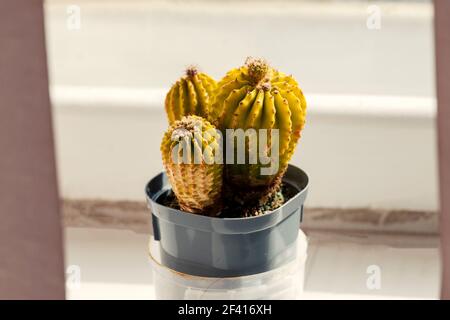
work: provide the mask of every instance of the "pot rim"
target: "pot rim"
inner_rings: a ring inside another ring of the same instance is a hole
[[[161,172],[150,180],[146,186],[145,190],[149,207],[154,215],[158,218],[180,225],[187,226],[194,229],[206,231],[214,231],[231,234],[238,233],[248,233],[268,228],[282,221],[292,214],[302,205],[308,191],[309,179],[306,173],[301,169],[293,165],[289,165],[283,180],[298,190],[296,194],[281,206],[279,208],[258,216],[249,217],[229,218],[212,217],[191,213],[176,209],[171,208],[162,204],[158,203],[157,199],[165,192],[170,189],[170,183],[164,172]]]

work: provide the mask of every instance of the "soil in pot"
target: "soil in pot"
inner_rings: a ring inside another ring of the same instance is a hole
[[[264,213],[272,211],[278,208],[298,193],[297,189],[287,183],[283,183],[280,189],[272,194],[264,203],[257,203],[260,201],[247,201],[252,198],[257,199],[250,191],[239,192],[229,189],[225,189],[224,200],[224,207],[217,217],[222,218],[239,218],[257,216],[264,214]],[[176,197],[172,190],[170,190],[160,196],[157,202],[174,209],[181,210]]]

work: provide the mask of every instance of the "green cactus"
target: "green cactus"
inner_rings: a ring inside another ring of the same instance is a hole
[[[174,192],[182,210],[193,213],[214,215],[220,211],[221,207],[222,185],[223,176],[222,147],[221,135],[211,123],[201,117],[190,115],[174,122],[164,136],[161,145],[162,159]]]
[[[180,120],[183,116],[190,115],[195,115],[200,116],[206,119],[209,119],[212,95],[216,87],[216,81],[204,73],[199,73],[196,67],[189,67],[186,71],[186,75],[177,81],[166,95],[165,103],[165,107],[168,118],[170,124],[177,120]]]
[[[259,144],[251,144],[247,138],[246,143],[246,164],[228,164],[226,170],[227,181],[235,185],[243,185],[251,187],[265,187],[269,190],[279,190],[272,185],[279,184],[292,156],[304,125],[306,112],[306,101],[302,92],[294,78],[272,68],[262,59],[248,58],[244,66],[240,68],[231,70],[218,84],[217,92],[212,107],[211,118],[215,120],[218,126],[224,133],[226,129],[241,129],[246,130],[252,128],[259,133],[259,129],[266,129],[268,134],[266,150],[257,150],[275,158],[275,153],[271,154],[269,150],[273,146],[270,136],[274,129],[278,129],[279,136],[278,153],[278,170],[268,175],[262,175],[260,169],[268,166],[260,161],[259,156],[256,163],[251,164],[248,157],[256,154],[255,149]],[[256,142],[260,140],[260,136],[256,136]]]

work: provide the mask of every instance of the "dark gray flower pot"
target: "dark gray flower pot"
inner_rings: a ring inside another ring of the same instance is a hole
[[[216,218],[187,213],[162,205],[159,201],[171,188],[170,184],[165,173],[160,173],[147,184],[146,191],[147,198],[152,215],[154,238],[160,243],[161,260],[162,264],[176,271],[196,276],[211,277],[233,277],[254,274],[271,270],[295,259],[297,250],[286,250],[290,248],[295,248],[298,232],[303,212],[303,204],[306,198],[308,187],[308,177],[304,171],[290,164],[282,182],[295,188],[298,192],[280,208],[260,216],[245,218]]]

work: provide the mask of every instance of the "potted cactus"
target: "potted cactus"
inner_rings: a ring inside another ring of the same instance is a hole
[[[233,277],[264,272],[278,267],[295,258],[295,246],[308,185],[308,177],[302,170],[289,164],[305,122],[306,102],[302,92],[294,78],[274,69],[263,59],[248,58],[244,66],[230,71],[218,82],[193,67],[188,68],[185,75],[173,85],[166,97],[165,108],[170,126],[162,139],[161,150],[165,172],[154,177],[147,185],[146,192],[152,215],[154,238],[159,241],[162,264],[176,271],[191,275],[207,277]]]

